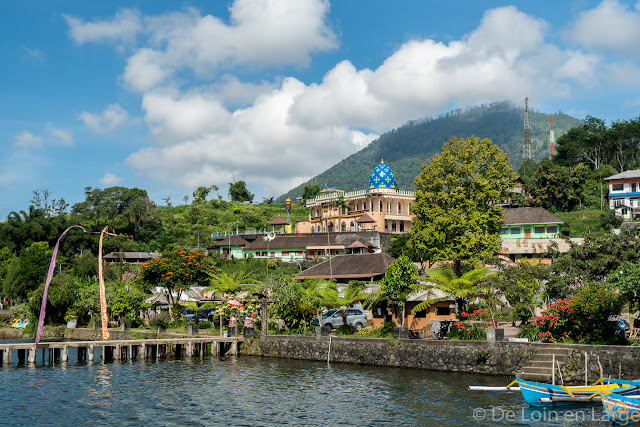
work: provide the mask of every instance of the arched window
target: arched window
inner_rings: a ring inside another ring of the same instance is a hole
[[[342,232],[346,232],[346,224],[347,223],[343,222],[341,224],[341,230]]]
[[[383,204],[382,200],[380,200],[379,205],[379,211],[382,212],[383,212]]]
[[[353,221],[351,221],[350,226],[350,230],[351,232],[355,231],[355,226]]]
[[[401,204],[399,201],[397,206],[398,208],[398,210],[397,208],[398,214],[401,214]]]
[[[328,232],[333,232],[334,230],[334,224],[333,222],[329,222],[328,225]]]
[[[320,233],[321,232],[321,228],[319,224],[317,227],[317,232]]]

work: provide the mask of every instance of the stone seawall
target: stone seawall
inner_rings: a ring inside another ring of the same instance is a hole
[[[503,375],[511,375],[528,361],[534,350],[532,346],[525,343],[507,343],[503,342],[491,343],[484,341],[447,341],[374,339],[331,337],[330,362],[435,370]],[[329,338],[318,339],[314,337],[290,336],[269,336],[243,343],[241,350],[241,354],[321,361],[326,361],[329,347]]]
[[[628,346],[563,345],[536,343],[472,341],[401,340],[331,337],[330,362],[460,372],[513,376],[520,372],[529,362],[532,356],[542,351],[571,349],[571,356],[566,359],[561,367],[565,382],[584,383],[584,352],[588,354],[589,381],[594,381],[602,376],[616,378],[620,377],[630,379],[640,378],[640,348]],[[242,344],[240,354],[321,361],[326,361],[329,348],[329,337],[280,336],[276,335],[249,340]]]

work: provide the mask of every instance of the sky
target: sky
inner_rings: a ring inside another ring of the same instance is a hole
[[[569,1],[385,0],[278,0],[178,1],[144,0],[99,2],[83,0],[0,2],[0,221],[12,211],[27,210],[35,190],[48,190],[54,199],[64,198],[71,205],[83,201],[85,188],[130,187],[144,188],[158,205],[186,203],[196,187],[218,185],[220,195],[227,199],[229,183],[243,179],[259,201],[288,191],[362,148],[382,134],[411,120],[438,115],[451,109],[507,99],[521,105],[528,96],[531,109],[551,113],[561,111],[579,118],[589,115],[610,121],[638,118],[640,103],[640,0]]]

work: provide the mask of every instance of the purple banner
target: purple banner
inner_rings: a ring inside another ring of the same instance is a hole
[[[94,234],[94,232],[89,232],[85,230],[82,226],[78,225],[74,225],[69,227],[61,234],[56,243],[50,264],[47,276],[41,307],[38,324],[36,337],[35,342],[35,346],[37,347],[41,337],[44,321],[47,301],[48,289],[50,283],[54,272],[57,254],[59,247],[60,241],[65,234],[71,229],[75,227],[81,228],[85,233],[90,233]]]

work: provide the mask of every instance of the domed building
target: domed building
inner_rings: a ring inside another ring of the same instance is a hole
[[[415,195],[413,191],[402,191],[397,188],[396,177],[392,169],[382,160],[372,171],[368,178],[369,185],[367,189],[350,192],[345,192],[335,189],[324,191],[318,197],[308,200],[306,205],[309,209],[309,220],[297,223],[296,230],[300,233],[318,233],[342,231],[342,232],[377,231],[397,234],[410,232],[413,218],[411,207],[415,201]]]

